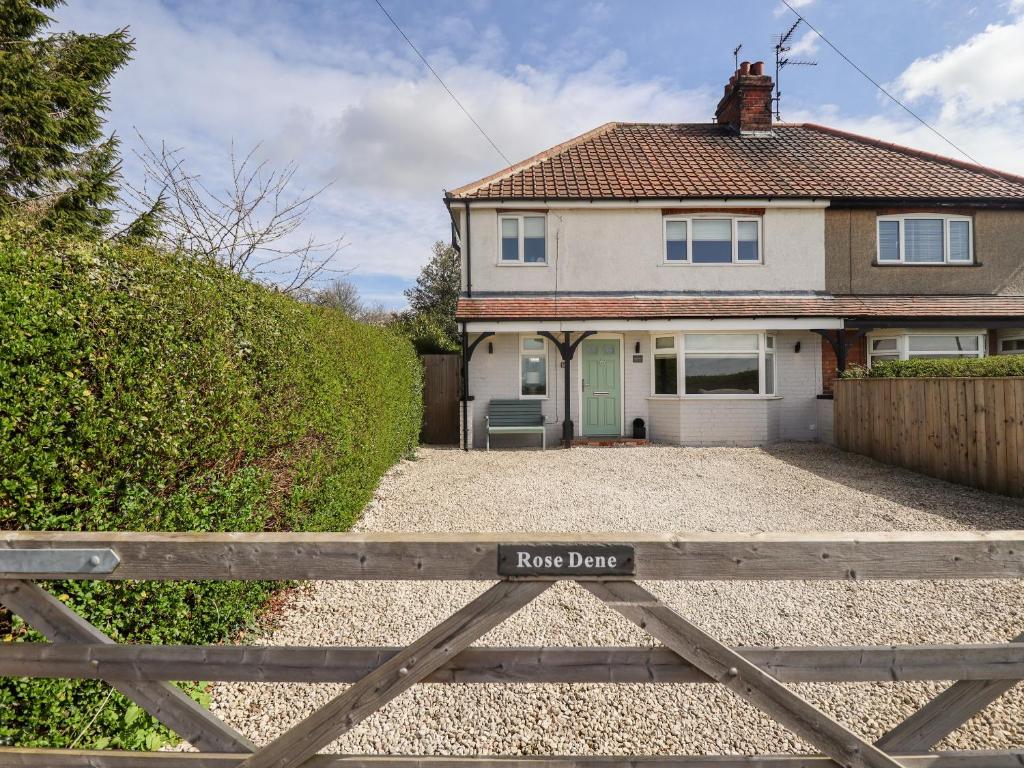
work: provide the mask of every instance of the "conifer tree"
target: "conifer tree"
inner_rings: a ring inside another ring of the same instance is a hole
[[[109,100],[107,88],[114,74],[129,61],[134,45],[125,28],[106,35],[47,32],[53,20],[47,13],[64,4],[64,0],[0,0],[0,217],[23,212],[35,213],[46,228],[78,236],[100,236],[114,218],[110,206],[118,197],[119,160],[117,138],[104,134],[104,116]],[[152,225],[143,221],[143,230]]]

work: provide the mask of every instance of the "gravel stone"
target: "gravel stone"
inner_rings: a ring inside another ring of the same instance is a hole
[[[656,447],[474,452],[421,447],[415,460],[402,462],[386,475],[357,529],[412,531],[857,531],[1003,529],[1024,527],[1024,503],[954,485],[818,445],[794,444],[761,449]],[[715,685],[426,685],[415,686],[337,741],[327,751],[413,755],[550,754],[578,755],[787,753],[815,751],[768,717]],[[730,645],[881,644],[1004,641],[1024,630],[1024,581],[928,581],[924,582],[652,582],[645,585],[701,627]],[[309,582],[290,592],[273,628],[251,642],[282,645],[398,645],[410,642],[488,587],[477,582]],[[482,645],[655,645],[649,637],[572,583],[562,582],[483,638]],[[222,683],[212,687],[214,712],[262,745],[345,689],[344,685]],[[792,688],[864,736],[875,739],[947,686],[937,683],[794,684]],[[943,750],[1024,747],[1024,686],[1018,686],[938,746]]]

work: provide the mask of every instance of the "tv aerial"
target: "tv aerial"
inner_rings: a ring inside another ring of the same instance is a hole
[[[780,86],[780,73],[786,66],[817,66],[819,62],[811,61],[796,60],[789,58],[788,54],[792,49],[790,42],[793,35],[803,20],[798,18],[786,32],[773,38],[775,55],[775,95],[772,100],[774,107],[774,119],[781,121],[780,110],[780,103],[782,94]]]

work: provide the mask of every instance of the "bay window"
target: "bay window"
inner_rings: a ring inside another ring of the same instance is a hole
[[[761,262],[760,234],[762,222],[756,218],[673,216],[664,219],[665,250],[664,262],[668,264],[756,264]]]
[[[776,394],[776,349],[774,335],[756,333],[690,333],[671,335],[655,335],[653,339],[652,372],[652,392],[654,396],[751,396]]]
[[[546,264],[546,218],[542,215],[500,215],[499,220],[500,239],[499,264]]]
[[[547,352],[546,341],[543,337],[525,336],[520,338],[520,398],[543,398],[547,396]]]
[[[986,332],[922,332],[918,333],[898,333],[868,337],[868,365],[887,360],[933,359],[969,357],[984,357],[986,352]]]
[[[676,336],[659,336],[654,338],[654,346],[653,361],[654,373],[653,392],[657,395],[678,395],[678,357],[676,349]]]
[[[878,217],[877,230],[877,263],[882,264],[969,264],[973,262],[972,221],[970,217],[935,214],[906,214]]]

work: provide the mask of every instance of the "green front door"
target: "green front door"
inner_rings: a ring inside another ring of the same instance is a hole
[[[620,344],[619,339],[585,339],[582,344],[582,371],[583,379],[582,404],[582,435],[587,436],[621,435]]]

